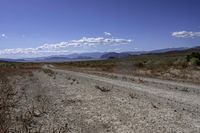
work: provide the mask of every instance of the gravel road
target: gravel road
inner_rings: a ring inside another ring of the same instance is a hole
[[[163,104],[167,104],[172,106],[178,109],[181,109],[190,111],[194,113],[200,113],[200,95],[196,94],[192,93],[194,94],[189,93],[186,91],[177,91],[171,90],[155,87],[140,84],[126,81],[123,81],[119,79],[113,79],[89,74],[71,71],[55,69],[52,69],[57,72],[66,73],[72,75],[76,77],[80,77],[85,78],[98,82],[102,83],[106,83],[110,84],[114,86],[117,86],[125,88],[129,88],[138,93],[143,94],[150,98],[152,100],[156,100]],[[194,85],[183,83],[174,82],[170,81],[166,81],[158,79],[142,78],[139,79],[141,80],[151,82],[158,84],[163,84],[167,86],[169,85],[175,87],[175,88],[184,87],[188,89],[188,91],[193,90],[200,90],[200,87],[196,85]],[[118,77],[122,75],[117,75]],[[129,78],[131,77],[126,77]]]
[[[54,131],[54,132],[87,133],[168,133],[173,133],[177,132],[182,133],[200,133],[200,99],[198,91],[200,86],[183,83],[185,84],[174,82],[155,79],[151,79],[135,77],[131,77],[124,75],[106,74],[84,72],[78,72],[67,70],[63,70],[56,68],[51,65],[42,67],[47,70],[33,71],[33,75],[24,77],[18,76],[13,78],[14,86],[18,90],[18,94],[23,94],[23,98],[19,103],[17,115],[23,114],[32,109],[34,116],[28,125],[29,132],[37,132],[39,128],[41,132],[48,133]]]

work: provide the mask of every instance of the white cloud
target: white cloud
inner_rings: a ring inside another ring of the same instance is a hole
[[[191,38],[200,37],[200,32],[184,31],[179,31],[177,32],[173,32],[172,35],[173,37],[182,38]]]
[[[7,38],[8,37],[4,34],[1,34],[2,39],[3,38]]]
[[[112,34],[108,32],[104,32],[104,35],[107,36],[111,36]]]
[[[0,55],[20,54],[40,54],[45,53],[54,54],[67,53],[71,53],[72,51],[76,51],[78,48],[78,52],[86,52],[82,50],[85,48],[83,47],[89,47],[87,48],[93,47],[99,45],[108,45],[113,46],[122,44],[122,45],[131,43],[133,41],[129,39],[113,38],[105,38],[101,37],[91,38],[84,37],[78,40],[72,40],[64,42],[62,42],[54,44],[46,44],[39,46],[35,48],[24,48],[8,49],[0,50]]]

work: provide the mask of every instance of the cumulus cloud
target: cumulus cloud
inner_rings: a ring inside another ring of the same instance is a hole
[[[104,35],[107,36],[111,36],[112,34],[108,32],[104,32]]]
[[[1,34],[2,39],[3,38],[7,38],[8,37],[4,34]]]
[[[133,40],[126,39],[110,38],[105,38],[101,37],[95,38],[90,38],[84,37],[81,39],[77,40],[73,40],[66,42],[62,42],[55,44],[45,44],[36,48],[36,50],[51,49],[57,49],[71,47],[78,47],[87,46],[91,47],[89,46],[102,45],[110,45],[127,44],[129,43]]]
[[[99,45],[110,45],[108,46],[122,45],[127,44],[132,42],[133,41],[129,39],[113,38],[106,38],[102,37],[90,38],[84,37],[78,40],[71,40],[69,41],[52,44],[44,44],[35,48],[26,48],[8,49],[0,50],[0,55],[17,54],[38,54],[47,53],[54,54],[65,53],[69,53],[73,51],[73,49],[78,49],[80,53],[81,52],[86,52],[84,51],[80,51],[85,47],[93,47]]]
[[[182,38],[191,38],[200,37],[200,32],[184,31],[179,31],[177,32],[173,32],[172,35],[173,37]]]

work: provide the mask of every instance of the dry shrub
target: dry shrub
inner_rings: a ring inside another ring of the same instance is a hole
[[[1,91],[0,96],[0,131],[1,133],[5,133],[9,132],[9,130],[12,125],[12,115],[11,115],[18,101],[16,97],[15,98],[16,94],[16,93],[13,88],[9,85],[8,79],[5,77],[7,76],[1,75],[0,80],[0,93]]]
[[[111,89],[107,87],[108,88],[104,87],[101,87],[97,85],[94,87],[102,92],[107,92],[111,91]]]
[[[53,76],[55,75],[54,71],[53,71],[49,69],[42,69],[44,73],[45,73],[52,77]]]
[[[134,93],[130,92],[129,95],[132,99],[137,99],[137,97],[136,93]]]

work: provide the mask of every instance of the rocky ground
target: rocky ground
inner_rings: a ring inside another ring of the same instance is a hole
[[[50,66],[46,66],[41,70],[32,71],[32,75],[10,77],[10,82],[17,91],[20,98],[17,107],[13,112],[15,126],[9,130],[12,132],[20,132],[20,131],[49,133],[50,132],[61,132],[84,133],[102,133],[106,132],[115,133],[153,133],[157,132],[162,133],[167,132],[171,133],[176,132],[185,132],[189,133],[200,132],[200,92],[200,87],[197,85],[152,79],[134,77],[130,77],[123,75],[116,75],[74,72],[70,71],[57,69]]]

